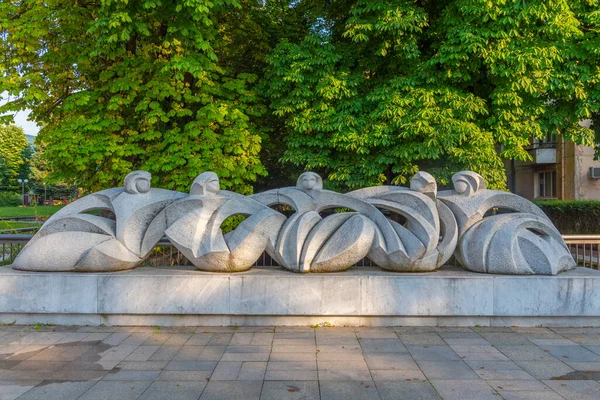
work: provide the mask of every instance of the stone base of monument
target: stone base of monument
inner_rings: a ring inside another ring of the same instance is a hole
[[[21,272],[7,268],[0,268],[0,322],[22,324],[45,323],[69,325],[159,325],[163,326],[268,325],[308,325],[326,323],[338,326],[401,326],[405,325],[480,326],[600,326],[600,271],[580,268],[555,276],[515,276],[478,274],[447,266],[434,273],[393,273],[367,267],[355,267],[345,272],[325,274],[299,274],[272,267],[254,268],[246,272],[233,274],[207,273],[184,267],[160,268],[140,268],[128,271],[102,274]]]

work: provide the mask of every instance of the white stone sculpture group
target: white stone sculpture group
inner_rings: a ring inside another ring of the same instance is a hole
[[[106,272],[136,268],[164,236],[201,271],[237,272],[249,269],[265,250],[280,266],[295,272],[336,272],[346,270],[366,257],[382,269],[399,272],[431,272],[442,266],[453,256],[467,270],[486,273],[553,275],[574,268],[576,264],[560,234],[543,212],[532,203],[514,194],[486,189],[483,177],[471,171],[459,172],[452,177],[455,190],[437,192],[436,180],[429,173],[419,172],[411,180],[410,189],[396,186],[370,187],[343,194],[323,189],[322,179],[311,171],[299,176],[296,187],[289,187],[246,196],[220,189],[218,176],[212,172],[201,173],[194,181],[189,194],[150,187],[150,173],[136,170],[125,177],[124,187],[105,190],[89,195],[66,206],[50,218],[21,252],[12,265],[17,269],[31,271],[61,271]],[[233,231],[223,234],[221,226],[226,219],[237,215],[247,216]],[[271,206],[288,206],[295,212],[288,218]],[[97,211],[109,211],[115,219],[105,217]],[[488,212],[500,209],[503,213],[487,216]]]

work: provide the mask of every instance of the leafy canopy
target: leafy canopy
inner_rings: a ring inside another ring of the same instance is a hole
[[[533,137],[542,137],[549,132],[561,133],[569,139],[589,145],[593,144],[593,131],[580,127],[579,120],[600,117],[599,1],[595,0],[555,0],[503,1],[471,0],[419,1],[358,0],[346,2],[346,11],[331,15],[323,8],[321,27],[299,41],[282,41],[268,57],[269,69],[265,83],[274,113],[283,119],[287,132],[286,161],[328,171],[330,179],[339,186],[355,187],[385,183],[403,183],[420,168],[426,168],[446,183],[453,172],[466,167],[481,173],[492,187],[503,188],[506,180],[501,158],[528,160],[529,156],[524,149]]]
[[[69,180],[90,191],[118,184],[126,173],[134,169],[146,169],[152,173],[155,185],[186,191],[195,175],[205,170],[212,170],[220,174],[222,185],[246,192],[251,190],[249,183],[266,172],[259,159],[261,135],[252,119],[264,112],[252,87],[258,77],[251,73],[237,73],[219,64],[219,51],[225,52],[229,41],[217,19],[240,4],[234,0],[191,0],[168,2],[160,0],[114,0],[65,2],[57,0],[29,0],[0,2],[0,67],[0,87],[16,98],[0,108],[0,113],[26,108],[32,109],[32,117],[43,126],[38,140],[45,144],[45,153],[51,180]]]

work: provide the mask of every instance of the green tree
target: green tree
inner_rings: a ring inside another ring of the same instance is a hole
[[[192,0],[169,2],[158,0],[82,1],[33,0],[0,2],[0,63],[3,73],[0,77],[0,87],[17,99],[0,108],[0,114],[30,107],[34,119],[43,125],[37,142],[44,146],[50,180],[75,183],[89,191],[119,184],[126,173],[135,169],[146,169],[152,173],[154,185],[187,191],[193,178],[205,169],[219,173],[223,185],[244,192],[251,191],[250,183],[266,172],[259,159],[261,131],[252,120],[264,112],[252,88],[258,77],[252,73],[239,73],[218,59],[221,54],[227,55],[232,44],[224,25],[218,24],[219,18],[241,5],[235,0]]]
[[[18,177],[23,179],[29,177],[29,162],[31,158],[33,150],[29,144],[23,130],[15,125],[0,125],[0,191],[7,191],[16,190],[20,187],[17,182]]]
[[[578,121],[598,115],[599,102],[598,38],[599,4],[597,0],[550,0],[512,1],[462,0],[422,1],[357,0],[341,2],[345,7],[333,14],[325,6],[313,25],[319,27],[298,41],[283,40],[268,57],[269,69],[264,82],[274,112],[285,124],[287,147],[283,160],[299,165],[325,170],[335,186],[354,187],[385,183],[403,183],[420,168],[427,168],[445,184],[453,172],[467,168],[480,172],[493,188],[505,188],[505,179],[502,158],[527,159],[531,156],[524,150],[533,137],[541,137],[551,131],[588,145],[593,144],[593,132],[580,126]]]

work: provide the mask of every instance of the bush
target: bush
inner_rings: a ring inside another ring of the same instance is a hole
[[[562,234],[600,234],[600,201],[568,200],[549,200],[547,201],[537,201],[535,202],[553,222]]]
[[[22,204],[22,201],[20,196],[12,193],[0,193],[0,207],[9,207],[18,206]]]

